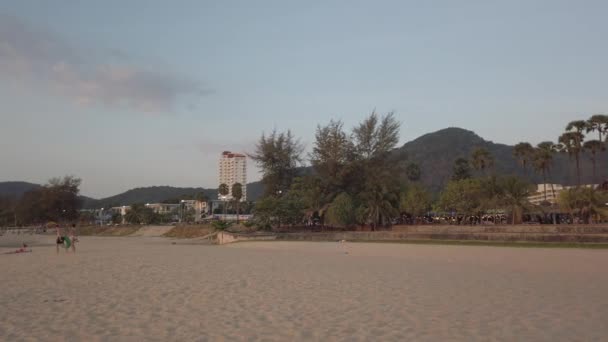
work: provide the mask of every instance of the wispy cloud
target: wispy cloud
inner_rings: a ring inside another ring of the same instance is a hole
[[[171,111],[181,97],[200,96],[206,93],[198,81],[157,70],[150,70],[136,65],[121,51],[121,59],[114,56],[120,50],[113,50],[105,56],[91,56],[84,47],[78,48],[57,35],[34,27],[16,18],[0,15],[0,74],[4,80],[42,86],[54,95],[61,95],[83,105],[99,105],[116,106],[148,112],[164,112]]]

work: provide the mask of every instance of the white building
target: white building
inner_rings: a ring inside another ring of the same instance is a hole
[[[568,189],[575,188],[577,186],[564,186],[560,184],[537,184],[537,191],[532,195],[528,197],[529,203],[536,205],[541,205],[545,200],[551,204],[557,204],[557,200],[561,192]],[[596,188],[599,186],[596,184],[587,184],[585,185],[580,185],[583,187],[592,188]]]
[[[155,203],[149,203],[145,206],[153,210],[155,213],[160,214],[166,214],[175,213],[179,208],[179,204],[156,203]]]
[[[246,187],[247,181],[246,172],[247,174],[246,163],[246,155],[235,153],[228,151],[222,153],[219,162],[219,184],[226,184],[229,189],[228,195],[224,197],[218,193],[218,199],[223,200],[232,200],[232,186],[236,183],[240,183],[242,186],[242,191],[243,195],[240,201],[246,201],[247,195],[247,191]]]
[[[545,194],[546,196],[546,201],[552,204],[556,204],[559,193],[565,188],[560,184],[537,184],[537,188],[536,192],[532,195],[528,197],[529,203],[536,205],[541,205],[545,200]]]

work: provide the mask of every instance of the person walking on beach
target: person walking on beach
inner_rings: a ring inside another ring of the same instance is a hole
[[[72,224],[72,229],[70,230],[71,248],[73,253],[77,252],[76,251],[75,245],[78,240],[76,236],[76,229],[75,224]]]
[[[57,227],[57,232],[56,245],[57,253],[59,253],[59,247],[61,244],[65,248],[66,252],[69,252],[70,247],[72,247],[72,249],[75,253],[75,247],[73,247],[72,236],[73,238],[73,233],[70,233],[70,235],[62,235],[59,227]]]
[[[58,255],[59,253],[59,249],[60,245],[63,245],[65,241],[64,237],[61,234],[60,228],[58,225],[56,228],[56,250]]]

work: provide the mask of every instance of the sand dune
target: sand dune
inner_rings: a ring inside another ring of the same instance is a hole
[[[89,341],[246,340],[283,341],[289,340],[350,341],[364,340],[425,341],[450,340],[538,340],[542,341],[605,340],[608,336],[608,295],[608,276],[605,271],[608,255],[606,250],[540,249],[375,244],[271,242],[243,243],[226,246],[172,245],[169,240],[155,237],[119,238],[82,237],[77,254],[56,254],[53,246],[36,247],[29,255],[0,255],[0,267],[3,277],[0,299],[0,340],[85,340]]]

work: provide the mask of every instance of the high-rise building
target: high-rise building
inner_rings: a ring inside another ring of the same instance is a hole
[[[229,189],[229,194],[224,198],[218,193],[218,198],[221,200],[232,200],[232,186],[236,183],[240,183],[242,186],[242,191],[243,195],[240,201],[245,201],[247,197],[247,191],[246,187],[247,183],[246,171],[247,173],[246,164],[246,155],[235,153],[228,151],[224,151],[221,155],[219,162],[219,184],[226,184]]]

